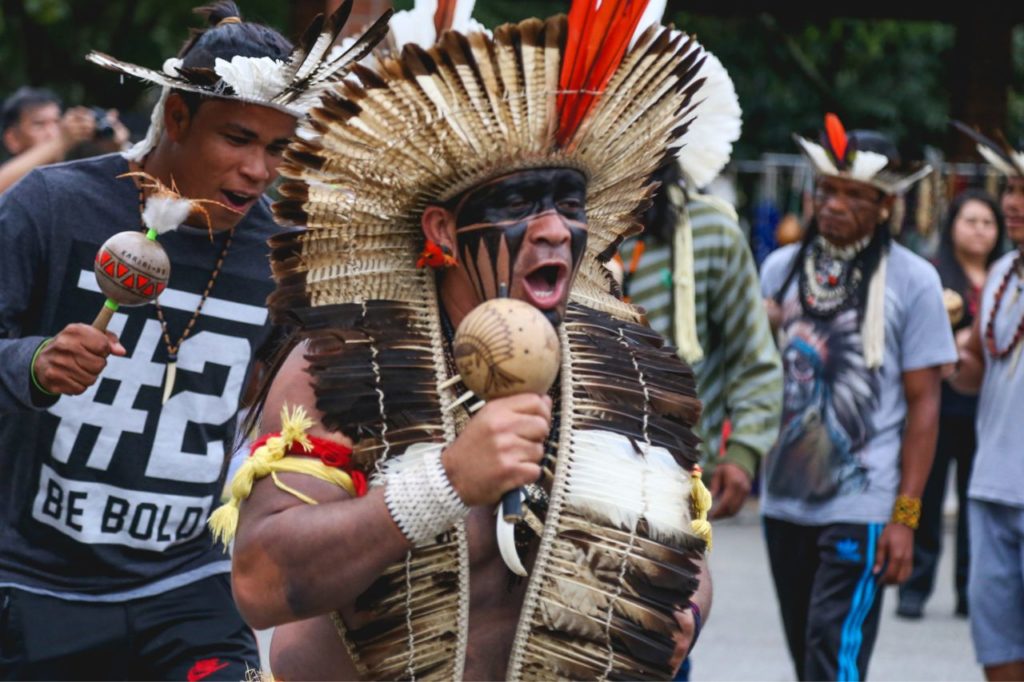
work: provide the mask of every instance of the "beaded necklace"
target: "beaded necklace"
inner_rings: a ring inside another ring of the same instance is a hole
[[[870,243],[873,235],[869,235],[856,243],[843,247],[838,247],[819,236],[809,245],[799,277],[801,301],[806,311],[819,317],[830,317],[856,303],[857,293],[863,279],[863,265],[856,258]]]
[[[168,356],[163,391],[162,403],[166,403],[173,391],[176,375],[176,363],[178,350],[191,333],[208,297],[220,273],[224,261],[233,239],[235,225],[230,230],[196,309],[189,320],[183,332],[176,342],[172,343],[164,313],[159,301],[155,301],[156,313],[161,326],[163,339],[167,350]],[[140,217],[145,209],[145,190],[140,187],[138,192]]]
[[[985,342],[988,351],[993,358],[1002,359],[1011,353],[1019,343],[1024,335],[1024,316],[1023,314],[1012,339],[1005,349],[999,350],[996,343],[994,326],[1005,291],[1011,278],[1016,272],[1019,276],[1024,253],[1018,252],[1010,266],[1005,273],[1001,282],[994,295],[993,306],[985,330]]]

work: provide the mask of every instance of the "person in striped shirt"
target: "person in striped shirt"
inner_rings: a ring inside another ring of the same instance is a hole
[[[703,441],[706,477],[715,502],[710,518],[726,518],[738,512],[748,495],[760,461],[774,442],[778,433],[782,396],[781,362],[764,311],[755,264],[734,210],[723,200],[687,190],[680,163],[665,166],[655,177],[662,184],[647,215],[646,226],[642,236],[625,241],[619,252],[623,266],[623,293],[633,303],[645,309],[650,326],[678,346],[680,356],[694,366],[698,395],[705,406],[698,428]]]

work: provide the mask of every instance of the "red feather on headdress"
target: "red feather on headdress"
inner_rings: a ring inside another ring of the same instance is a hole
[[[574,0],[568,15],[568,34],[560,76],[557,108],[559,112],[558,143],[563,146],[577,131],[620,64],[647,4],[646,0]]]
[[[836,114],[830,112],[825,114],[825,127],[828,141],[836,161],[837,166],[841,169],[845,165],[848,141],[847,135],[844,127]]]
[[[458,0],[438,0],[434,16],[435,34],[438,40],[444,31],[450,30],[453,24],[455,12]]]

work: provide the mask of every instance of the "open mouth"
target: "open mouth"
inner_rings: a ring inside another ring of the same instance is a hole
[[[526,297],[534,306],[542,309],[551,308],[560,303],[566,286],[568,270],[563,263],[547,263],[535,268],[524,277],[524,286]]]
[[[224,203],[234,210],[240,212],[245,210],[254,203],[259,195],[254,195],[226,190],[222,190],[222,194],[226,201]]]

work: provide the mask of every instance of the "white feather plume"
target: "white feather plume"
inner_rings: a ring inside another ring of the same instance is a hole
[[[702,99],[694,109],[695,118],[688,131],[685,144],[677,155],[684,173],[696,189],[705,187],[721,172],[731,157],[734,142],[739,139],[742,126],[742,111],[733,82],[725,68],[714,54],[707,52],[705,61],[696,77],[706,79],[700,93]]]
[[[794,138],[813,167],[816,173],[828,175],[840,175],[840,172],[826,151],[821,145],[800,136],[794,136]]]
[[[850,178],[866,182],[870,182],[888,163],[888,159],[885,155],[875,152],[864,150],[857,150],[853,152],[853,160],[849,172]]]
[[[287,84],[285,77],[286,62],[268,57],[247,57],[236,55],[229,61],[219,58],[215,59],[214,71],[235,93],[241,99],[262,103],[272,99],[285,88]]]
[[[142,216],[143,223],[149,228],[155,230],[159,235],[175,229],[187,220],[192,210],[192,205],[189,199],[155,196],[151,196],[146,201]]]
[[[483,26],[471,18],[472,13],[475,5],[475,0],[462,0],[457,3],[454,15],[452,29],[463,33],[483,29]]]
[[[689,502],[691,489],[689,474],[679,466],[668,451],[660,447],[644,447],[645,455],[638,454],[630,440],[621,435],[603,431],[590,430],[573,433],[573,455],[569,471],[567,487],[567,503],[584,514],[607,521],[622,529],[631,529],[644,517],[655,540],[678,540],[691,535]]]
[[[412,9],[398,12],[394,14],[389,22],[389,30],[391,37],[399,49],[404,45],[411,43],[426,48],[432,45],[437,39],[434,23],[434,16],[437,5],[436,0],[416,0]]]

